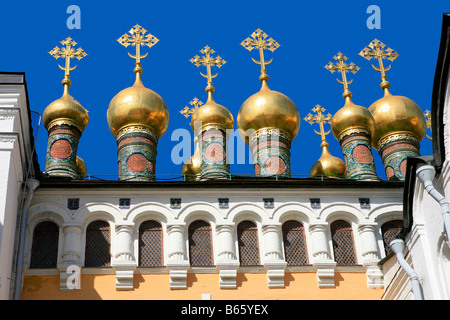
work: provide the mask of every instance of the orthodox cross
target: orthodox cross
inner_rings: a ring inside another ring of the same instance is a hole
[[[431,116],[431,112],[428,110],[427,109],[424,113],[425,118],[426,122],[426,127],[431,130],[429,131],[432,132],[431,125],[431,120],[432,122]],[[433,140],[431,139],[433,138],[428,135],[426,135],[428,139]]]
[[[389,88],[389,82],[386,81],[386,76],[385,72],[390,70],[391,66],[385,68],[383,64],[383,59],[387,59],[391,61],[391,62],[395,60],[399,55],[397,52],[390,48],[384,49],[386,45],[380,41],[375,38],[371,43],[360,52],[359,55],[370,61],[372,58],[376,58],[378,61],[379,67],[372,66],[376,71],[381,72],[381,77],[382,81],[383,81],[381,85],[383,89],[385,88]]]
[[[336,70],[342,74],[342,80],[336,79],[340,84],[344,85],[344,92],[343,97],[351,97],[351,93],[349,90],[348,85],[354,81],[352,80],[348,81],[346,75],[349,71],[355,74],[361,69],[352,62],[349,64],[345,64],[347,63],[343,62],[349,59],[340,52],[332,58],[338,61],[335,65],[331,61],[324,67],[332,73],[334,73]]]
[[[147,30],[137,24],[131,30],[120,37],[117,41],[122,45],[126,47],[130,45],[136,47],[136,54],[134,55],[127,53],[130,57],[136,60],[136,65],[137,69],[135,71],[142,71],[141,67],[141,61],[139,60],[146,58],[148,55],[148,53],[141,55],[141,46],[147,46],[150,48],[156,44],[160,40],[156,38],[156,37],[149,33],[146,36]]]
[[[71,86],[70,76],[70,72],[76,69],[77,66],[70,67],[70,59],[75,58],[79,60],[83,59],[87,55],[82,48],[74,49],[74,48],[78,43],[74,41],[69,37],[59,43],[63,44],[65,47],[58,48],[57,46],[48,53],[56,59],[61,58],[65,58],[65,67],[58,65],[60,69],[65,72],[65,76],[63,82],[63,86]]]
[[[260,29],[257,29],[247,38],[240,44],[248,50],[251,51],[258,48],[260,56],[260,60],[258,61],[252,58],[253,62],[261,66],[261,76],[262,74],[261,80],[268,80],[268,76],[266,75],[266,71],[265,66],[271,63],[274,60],[265,61],[264,56],[264,50],[267,49],[273,52],[281,45],[271,38],[266,39],[269,36]]]
[[[195,97],[189,104],[195,107],[191,108],[190,109],[187,105],[182,111],[181,109],[180,113],[187,118],[189,118],[190,115],[194,113],[196,109],[204,103],[199,100],[199,99]]]
[[[326,143],[326,137],[330,132],[330,130],[326,132],[325,133],[324,127],[324,123],[330,123],[331,119],[332,119],[332,115],[329,113],[326,115],[322,114],[327,110],[318,105],[317,105],[311,110],[318,114],[317,115],[313,115],[310,113],[303,119],[308,122],[312,125],[314,123],[318,123],[320,127],[320,132],[314,130],[315,133],[321,136],[322,140],[322,144]]]
[[[216,78],[218,74],[212,75],[211,70],[211,66],[216,66],[219,68],[227,62],[222,59],[219,55],[215,57],[210,56],[216,52],[207,45],[199,52],[205,55],[201,57],[197,55],[194,56],[194,58],[190,59],[190,62],[194,64],[198,67],[202,65],[206,66],[207,72],[206,76],[200,72],[203,77],[207,79],[208,83],[207,88],[208,93],[210,91],[214,92],[214,89],[212,85],[212,79]]]

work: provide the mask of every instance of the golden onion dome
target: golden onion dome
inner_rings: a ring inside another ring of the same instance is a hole
[[[369,111],[372,113],[374,120],[374,127],[372,135],[372,144],[375,149],[378,149],[378,141],[388,134],[396,132],[408,132],[417,137],[420,142],[426,134],[426,121],[422,110],[416,103],[407,97],[392,95],[389,91],[387,87],[384,88],[385,93],[384,97],[376,101],[369,107]]]
[[[192,131],[193,130],[197,136],[196,128],[197,132],[202,126],[208,125],[218,125],[223,127],[226,129],[232,129],[234,126],[234,120],[233,116],[229,110],[225,107],[216,103],[213,98],[211,88],[208,88],[208,98],[207,102],[203,105],[197,108],[192,115],[191,124]],[[201,123],[201,126],[196,127],[195,123]]]
[[[340,178],[344,178],[346,174],[346,166],[343,160],[337,157],[331,155],[328,149],[328,142],[322,143],[322,154],[318,161],[315,162],[310,170],[310,177],[321,177]]]
[[[68,85],[64,85],[64,92],[61,98],[58,99],[49,104],[44,111],[43,116],[43,123],[48,131],[54,124],[61,123],[72,125],[76,127],[82,132],[84,131],[89,121],[88,111],[77,101],[69,94]]]
[[[148,127],[160,138],[166,132],[169,121],[169,112],[165,102],[157,93],[152,90],[145,87],[141,80],[140,73],[143,70],[136,72],[136,80],[133,86],[120,91],[110,102],[107,112],[107,120],[112,134],[116,137],[119,130],[127,126],[144,126]]]
[[[183,165],[181,171],[181,173],[183,177],[186,181],[193,181],[198,180],[198,179],[200,175],[201,157],[198,145],[196,145],[196,149],[193,156],[188,159]],[[195,140],[197,139],[196,137]]]
[[[87,169],[86,165],[84,161],[81,157],[77,156],[76,161],[77,171],[80,178],[83,179],[86,177],[87,173]]]
[[[237,125],[241,132],[241,136],[245,138],[246,143],[248,143],[247,131],[252,129],[256,131],[263,128],[276,128],[285,131],[291,140],[294,140],[298,133],[300,125],[300,115],[296,106],[292,100],[285,95],[279,92],[271,90],[268,86],[266,80],[262,80],[262,85],[261,90],[248,98],[242,105],[237,117]]]
[[[336,112],[331,121],[331,129],[333,134],[338,141],[340,140],[340,135],[346,130],[350,128],[359,128],[367,130],[371,135],[374,128],[374,121],[373,117],[371,113],[367,108],[354,104],[351,99],[351,96],[347,96],[345,99],[345,103],[343,107]]]

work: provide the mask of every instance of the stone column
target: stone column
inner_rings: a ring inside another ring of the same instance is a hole
[[[234,230],[235,226],[231,224],[232,225],[220,225],[216,226],[217,243],[218,253],[218,259],[216,263],[217,268],[219,272],[220,283],[219,284],[221,289],[236,289],[237,270],[239,266],[239,262],[236,257],[234,235]]]
[[[169,270],[170,282],[170,289],[187,289],[187,271],[189,267],[189,262],[187,259],[185,238],[184,236],[185,228],[185,224],[178,224],[176,225],[170,225],[167,227],[168,235],[168,259],[167,266]]]
[[[62,227],[63,233],[63,239],[62,260],[58,267],[60,274],[60,290],[76,290],[81,289],[81,268],[82,264],[81,259],[81,239],[82,227],[79,225],[66,225]]]
[[[380,289],[384,287],[383,282],[383,274],[382,269],[378,266],[378,262],[380,259],[379,250],[376,237],[376,224],[366,224],[358,227],[358,231],[360,236],[361,242],[363,260],[363,264],[366,271],[367,283],[368,288]]]
[[[318,283],[319,287],[334,287],[335,285],[334,277],[335,273],[336,262],[332,260],[329,248],[328,241],[326,233],[327,232],[328,224],[314,224],[309,227],[309,231],[311,235],[312,251],[313,261],[313,265],[318,279]]]
[[[116,272],[116,290],[131,290],[134,288],[133,281],[134,276],[134,272],[137,266],[134,254],[133,245],[133,241],[134,225],[117,225],[116,228],[116,240],[115,238],[116,250],[115,248],[116,253],[114,257],[114,268]]]
[[[265,254],[264,259],[264,264],[267,273],[268,283],[269,288],[279,288],[285,286],[284,276],[287,263],[283,258],[281,240],[281,229],[280,225],[265,225],[262,229],[262,233],[264,241],[264,249]]]

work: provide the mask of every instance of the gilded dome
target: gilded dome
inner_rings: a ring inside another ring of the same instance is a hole
[[[298,133],[300,125],[300,117],[298,109],[292,100],[285,95],[279,92],[271,90],[264,80],[261,89],[261,90],[248,98],[241,107],[237,117],[237,122],[238,128],[242,130],[241,136],[245,137],[248,130],[258,130],[264,128],[276,128],[284,131],[288,134],[290,139],[294,140]],[[248,137],[244,140],[248,143]]]
[[[89,121],[88,111],[77,101],[70,95],[68,91],[68,87],[66,87],[63,96],[49,104],[44,111],[43,116],[43,123],[48,131],[56,122],[61,121],[67,124],[73,125],[77,127],[82,133],[87,125]]]
[[[350,128],[360,128],[365,129],[371,134],[374,128],[374,121],[373,117],[371,113],[368,109],[353,103],[350,97],[346,97],[346,101],[344,105],[341,109],[336,112],[331,121],[331,129],[335,137],[339,142],[341,133]]]
[[[378,149],[378,143],[381,138],[390,133],[402,131],[404,132],[408,132],[417,137],[420,142],[423,138],[426,131],[426,124],[424,115],[422,110],[415,102],[408,98],[403,96],[396,96],[391,94],[386,87],[384,97],[378,100],[371,105],[369,109],[373,116],[375,125],[372,135],[372,144],[375,149]]]
[[[217,104],[214,100],[212,96],[212,92],[208,92],[208,99],[206,103],[195,110],[195,111],[192,115],[191,126],[192,130],[197,134],[195,130],[201,129],[195,127],[195,122],[200,122],[202,126],[214,124],[222,126],[228,129],[232,129],[234,126],[234,120],[233,116],[228,109],[221,105]]]
[[[310,177],[319,177],[324,176],[322,177],[339,178],[345,178],[346,172],[346,168],[345,164],[343,160],[337,157],[331,155],[328,149],[328,143],[325,142],[325,144],[322,144],[322,150],[323,148],[322,154],[318,161],[316,161],[310,170]]]
[[[166,132],[169,120],[169,112],[165,102],[157,93],[152,90],[145,87],[142,83],[139,71],[136,74],[136,81],[133,86],[119,92],[110,102],[107,112],[107,120],[112,133],[115,137],[120,129],[126,126],[136,125],[140,125],[148,127],[160,137]]]
[[[84,161],[81,157],[77,156],[76,161],[77,171],[78,173],[80,178],[83,179],[86,177],[87,173],[87,169],[86,165]]]

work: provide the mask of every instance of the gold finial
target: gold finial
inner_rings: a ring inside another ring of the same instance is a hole
[[[207,85],[206,90],[209,94],[214,92],[214,88],[212,84],[212,79],[216,78],[218,74],[212,75],[211,70],[211,66],[216,66],[219,68],[224,65],[226,61],[222,59],[219,55],[215,57],[210,56],[216,52],[207,45],[199,52],[205,55],[201,57],[197,55],[194,56],[194,58],[190,59],[190,62],[194,64],[198,67],[202,65],[206,66],[207,72],[207,76],[200,72],[203,77],[207,79]],[[209,95],[209,98],[213,96]]]
[[[424,113],[426,123],[426,127],[431,130],[430,131],[432,134],[432,130],[431,121],[432,121],[431,112],[428,110],[427,109]],[[426,134],[427,138],[431,140],[432,140],[432,136],[431,138],[430,136]]]
[[[268,35],[261,30],[262,29],[258,29],[250,35],[251,36],[247,38],[240,44],[245,48],[251,52],[255,48],[259,50],[260,58],[260,62],[252,58],[253,62],[261,66],[261,74],[260,79],[262,82],[268,80],[269,78],[266,72],[265,66],[271,63],[274,60],[265,61],[264,56],[264,50],[267,49],[273,52],[281,45],[271,38],[267,39]]]
[[[187,106],[182,110],[179,112],[188,119],[190,115],[194,113],[196,109],[198,109],[199,106],[203,105],[203,101],[202,103],[199,99],[195,97],[189,104],[195,107],[191,108],[190,108]]]
[[[148,53],[141,55],[141,46],[147,46],[150,48],[156,44],[160,40],[156,38],[156,37],[149,33],[146,36],[147,30],[137,24],[129,32],[129,34],[126,33],[117,40],[120,44],[126,47],[130,45],[136,47],[136,55],[128,54],[131,58],[136,60],[134,72],[138,74],[142,73],[141,63],[141,59],[147,58]]]
[[[380,85],[382,89],[387,89],[390,87],[390,83],[386,80],[386,76],[385,72],[390,70],[391,66],[385,68],[383,64],[383,59],[387,59],[391,61],[391,62],[395,60],[399,55],[397,52],[390,48],[384,49],[386,45],[380,41],[375,38],[370,44],[358,54],[370,61],[373,58],[379,59],[378,60],[379,67],[372,66],[376,71],[381,72],[381,77],[382,83]]]
[[[314,131],[315,133],[321,136],[322,140],[322,142],[321,147],[328,146],[328,144],[326,140],[326,135],[328,135],[329,134],[331,130],[325,132],[324,127],[324,123],[330,123],[331,119],[332,119],[332,115],[329,113],[326,115],[322,114],[327,110],[318,105],[317,105],[311,110],[318,114],[317,115],[313,115],[310,113],[303,119],[308,122],[312,125],[314,123],[318,123],[320,127],[320,133],[315,130]]]
[[[76,69],[77,66],[71,67],[70,64],[70,59],[75,58],[79,60],[83,59],[87,55],[82,48],[74,49],[74,48],[78,43],[74,41],[69,37],[59,43],[63,44],[65,47],[58,48],[57,46],[48,53],[56,59],[61,58],[65,58],[65,67],[58,65],[60,69],[64,71],[65,73],[64,79],[62,83],[64,87],[64,93],[68,95],[68,89],[71,84],[70,77],[70,72]]]
[[[349,71],[355,74],[361,69],[352,62],[347,65],[344,61],[349,59],[340,52],[332,58],[338,61],[335,65],[331,61],[324,67],[332,73],[334,73],[336,70],[342,74],[342,80],[336,79],[339,83],[344,85],[344,91],[343,96],[344,98],[351,97],[352,93],[349,90],[348,85],[354,81],[352,80],[348,81],[346,75]]]

